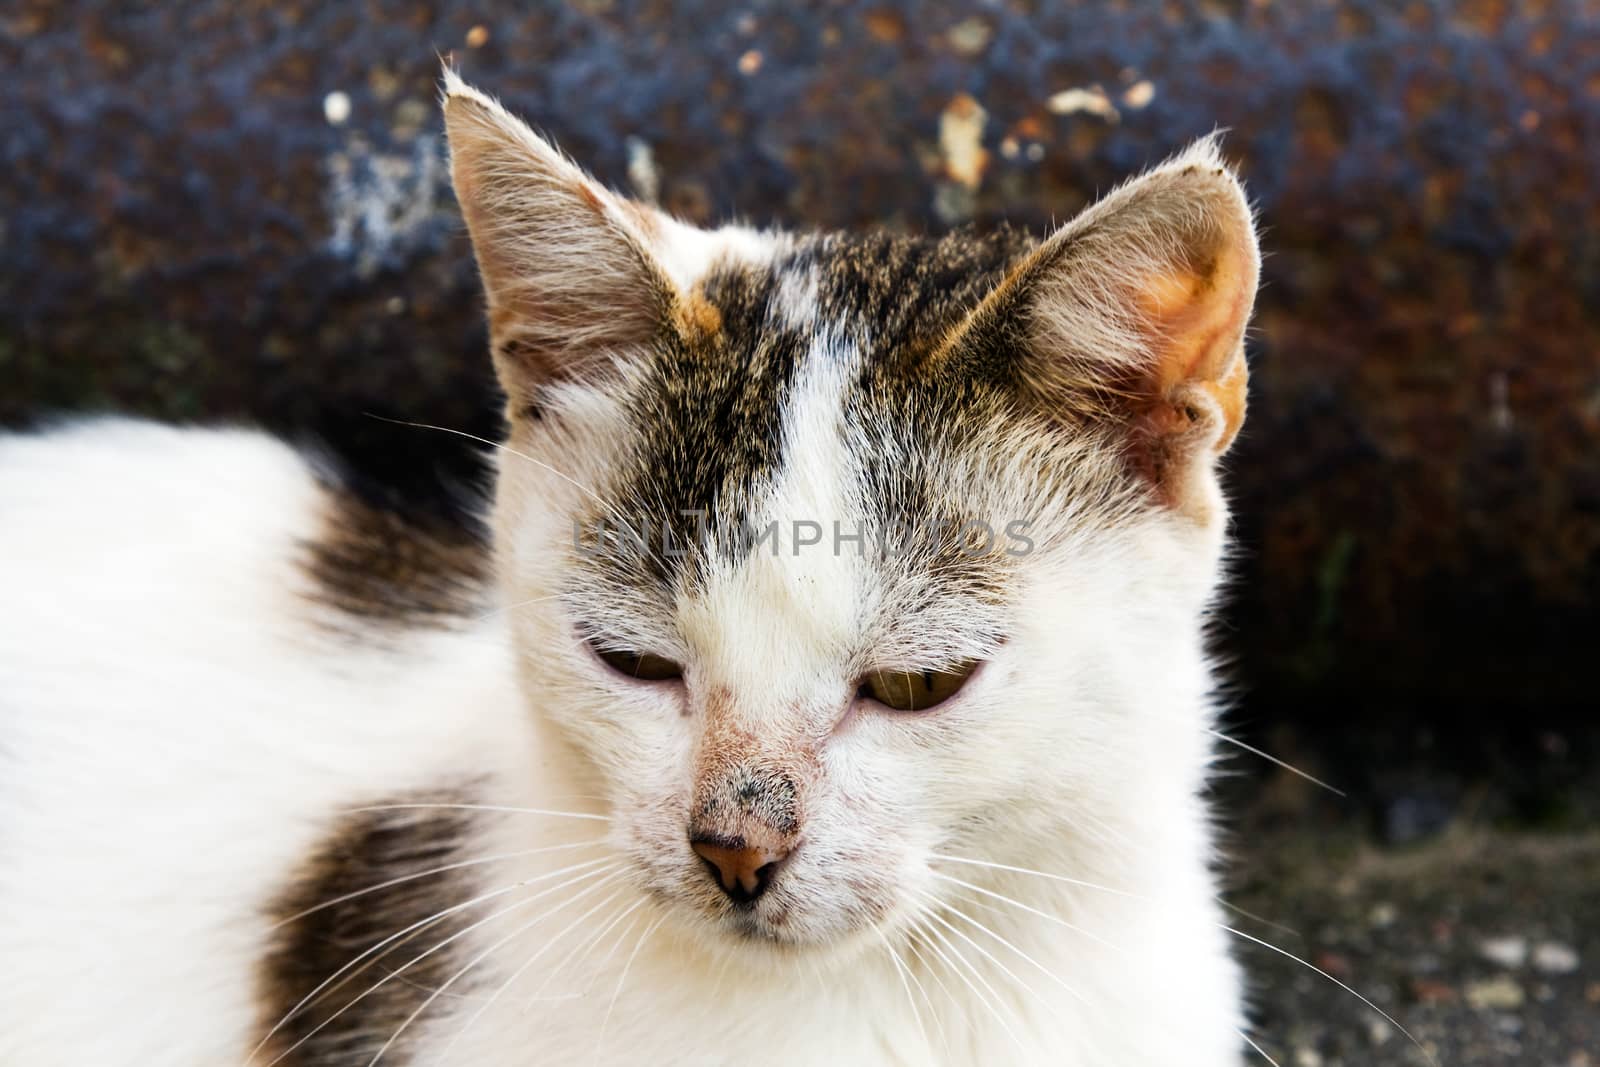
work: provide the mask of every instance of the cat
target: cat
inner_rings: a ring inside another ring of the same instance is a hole
[[[0,440],[0,1063],[215,1065],[871,1064],[1238,1065],[1244,1053],[1241,976],[1220,923],[1206,787],[1215,710],[1203,629],[1223,573],[1227,513],[1215,468],[1244,416],[1244,337],[1259,274],[1252,210],[1213,138],[1128,182],[1040,241],[1011,229],[933,237],[698,229],[602,187],[495,101],[447,72],[442,96],[453,180],[486,290],[492,359],[508,402],[486,535],[413,518],[391,500],[357,491],[332,462],[252,431],[96,419]]]

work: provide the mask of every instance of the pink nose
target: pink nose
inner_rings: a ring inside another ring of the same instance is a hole
[[[721,839],[709,837],[691,839],[691,847],[702,858],[711,874],[727,896],[737,904],[751,904],[765,892],[782,861],[790,854],[790,850],[782,848],[765,848],[748,845],[741,839]]]

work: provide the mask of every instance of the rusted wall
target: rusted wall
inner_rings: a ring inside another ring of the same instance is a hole
[[[1513,712],[1594,706],[1594,685],[1580,668],[1600,641],[1600,11],[1595,4],[1246,2],[749,4],[636,2],[228,3],[212,0],[145,5],[27,1],[0,14],[0,237],[0,418],[17,421],[41,410],[116,407],[182,417],[241,415],[326,436],[382,476],[432,487],[470,462],[449,438],[366,419],[367,412],[492,432],[475,284],[441,163],[436,50],[547,130],[611,183],[655,190],[670,209],[701,221],[736,212],[757,221],[926,228],[1006,217],[1043,227],[1139,166],[1220,125],[1259,202],[1269,256],[1255,337],[1252,417],[1231,462],[1247,547],[1225,643],[1268,714],[1414,712],[1446,725],[1463,709]]]

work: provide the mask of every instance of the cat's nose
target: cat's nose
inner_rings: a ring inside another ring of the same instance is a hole
[[[726,839],[707,836],[691,838],[691,847],[704,861],[709,872],[727,896],[737,904],[750,904],[765,892],[782,861],[790,854],[790,850],[782,847],[762,847],[748,844],[741,838]]]

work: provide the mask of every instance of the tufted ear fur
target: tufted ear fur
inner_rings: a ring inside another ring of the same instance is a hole
[[[510,400],[512,418],[537,409],[541,387],[580,376],[652,338],[669,322],[675,299],[675,287],[650,251],[662,221],[655,213],[605,189],[496,102],[446,70],[443,102],[455,191],[467,223],[487,295],[492,350],[497,372]]]
[[[1156,169],[1120,187],[1053,234],[980,305],[949,346],[968,359],[994,359],[1000,350],[1027,391],[1050,418],[1078,425],[1116,426],[1132,466],[1157,487],[1166,501],[1181,509],[1204,508],[1211,464],[1233,441],[1245,414],[1247,374],[1242,341],[1257,287],[1259,259],[1252,214],[1239,181],[1221,158],[1215,138],[1207,138]]]

